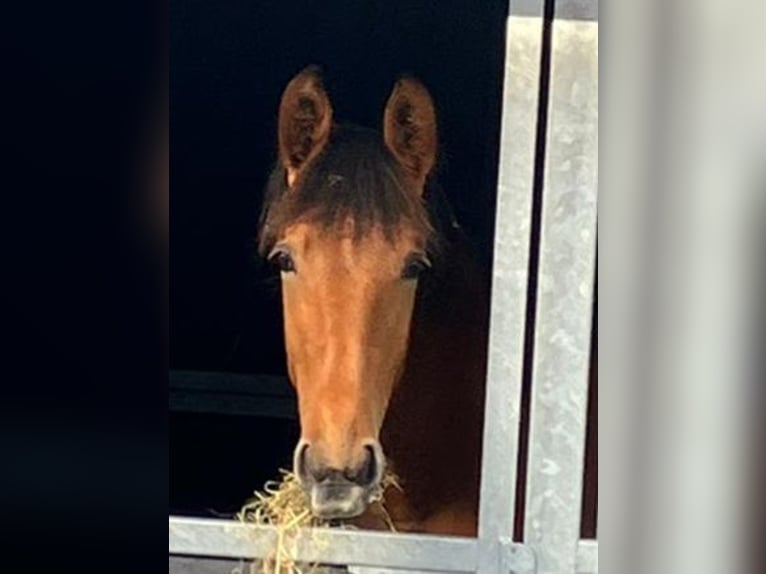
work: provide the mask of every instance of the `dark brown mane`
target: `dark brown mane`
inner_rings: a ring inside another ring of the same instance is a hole
[[[388,237],[392,237],[402,221],[408,221],[430,241],[436,239],[426,206],[421,196],[405,188],[400,167],[386,147],[380,134],[372,130],[350,125],[334,126],[327,146],[308,168],[306,173],[294,190],[288,190],[284,167],[279,163],[272,172],[267,185],[259,235],[259,250],[262,255],[268,253],[285,227],[300,220],[310,221],[329,228],[343,222],[349,218],[353,219],[356,236],[361,238],[374,226],[380,225]]]

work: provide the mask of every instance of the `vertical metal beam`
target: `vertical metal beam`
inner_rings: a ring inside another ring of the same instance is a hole
[[[530,421],[530,442],[524,540],[535,550],[539,574],[571,574],[575,572],[579,535],[584,456],[588,373],[595,265],[598,135],[598,26],[596,21],[553,20],[551,74],[541,227],[541,236]]]
[[[598,541],[594,540],[581,540],[578,544],[576,560],[576,574],[598,574]]]
[[[511,1],[511,14],[507,20],[504,87],[492,289],[487,388],[484,429],[479,527],[480,550],[478,572],[484,574],[501,572],[505,563],[503,556],[512,537],[520,408],[532,198],[535,158],[535,143],[542,29],[542,5],[537,6],[537,15],[528,15],[529,2],[521,2],[522,16],[514,14],[515,2]]]

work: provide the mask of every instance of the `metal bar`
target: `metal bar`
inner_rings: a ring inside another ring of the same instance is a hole
[[[598,574],[598,540],[586,540],[584,539],[579,541],[577,549],[576,564],[576,574]]]
[[[249,570],[240,567],[241,561],[226,559],[218,559],[171,555],[169,558],[169,574],[234,574],[237,572],[244,574],[249,574]]]
[[[534,574],[535,570],[535,557],[531,549],[521,544],[514,543],[506,540],[500,543],[497,547],[499,550],[499,555],[494,572],[501,574]],[[402,574],[402,569],[355,567],[348,567],[349,574]],[[420,574],[425,571],[417,571],[408,569],[406,574]]]
[[[555,0],[555,19],[558,21],[571,20],[594,21],[598,21],[598,9],[599,5],[598,0]]]
[[[516,465],[520,407],[532,199],[535,158],[535,145],[542,24],[541,5],[538,17],[510,16],[507,21],[504,88],[494,254],[486,404],[485,409],[479,525],[479,539],[482,550],[478,572],[488,574],[500,571],[502,562],[502,544],[511,542],[515,499]]]
[[[347,568],[348,574],[426,574],[427,571],[422,571],[407,569],[408,570],[385,568],[379,568],[361,567],[351,566]],[[431,572],[427,574],[432,574]]]
[[[552,32],[551,81],[541,227],[541,243],[533,366],[533,383],[530,417],[530,441],[525,526],[525,541],[531,545],[537,556],[537,571],[541,574],[574,574],[579,538],[587,404],[587,391],[595,266],[598,134],[598,22],[554,20]]]
[[[560,20],[598,20],[598,3],[591,0],[556,0],[556,18]],[[512,0],[510,3],[510,13],[514,16],[539,16],[542,10],[544,0]]]
[[[478,559],[478,544],[476,540],[467,538],[385,533],[316,528],[302,531],[296,539],[294,557],[298,562],[378,567],[434,572],[475,572]],[[277,531],[271,527],[248,525],[233,521],[208,519],[169,517],[169,554],[174,555],[186,555],[225,558],[252,559],[268,557],[277,546]]]
[[[252,568],[253,564],[248,560],[216,559],[170,555],[169,560],[169,574],[249,574],[253,572],[262,572],[262,568]],[[342,567],[318,567],[311,570],[311,574],[355,574],[352,570]],[[401,574],[400,570],[394,574]]]

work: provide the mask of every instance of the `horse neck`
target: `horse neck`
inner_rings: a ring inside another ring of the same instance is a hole
[[[402,482],[409,502],[416,514],[426,515],[448,504],[462,501],[475,503],[478,497],[479,471],[484,395],[488,309],[488,290],[464,237],[456,232],[457,236],[450,244],[449,252],[445,254],[446,269],[434,279],[435,285],[426,285],[419,294],[414,314],[407,360],[403,375],[390,404],[383,431],[384,445]]]

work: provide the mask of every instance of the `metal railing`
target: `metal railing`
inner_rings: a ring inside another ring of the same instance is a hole
[[[525,535],[523,543],[512,542],[527,297],[532,204],[535,169],[544,21],[542,2],[512,1],[507,30],[503,109],[494,255],[487,391],[478,538],[470,538],[323,529],[302,532],[297,540],[295,559],[300,562],[342,565],[359,573],[394,570],[441,572],[590,574],[598,571],[598,541],[579,539],[596,238],[598,87],[598,31],[596,1],[557,0],[555,9],[567,19],[554,18],[550,32],[550,66],[541,225],[530,422],[530,442],[525,510]],[[170,567],[175,572],[230,572],[239,561],[265,558],[273,551],[277,536],[274,528],[241,524],[229,520],[169,517]],[[286,411],[282,395],[275,393],[279,412]]]

